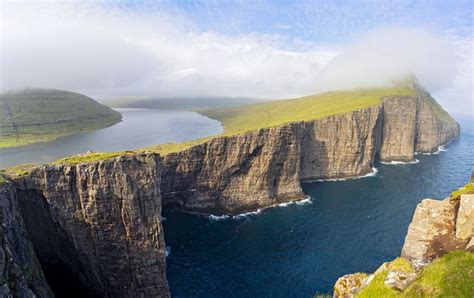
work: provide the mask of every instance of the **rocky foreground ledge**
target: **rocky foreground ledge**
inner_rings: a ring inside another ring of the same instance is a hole
[[[354,177],[370,173],[376,161],[413,161],[416,152],[432,152],[459,135],[459,126],[424,90],[417,90],[415,95],[386,98],[378,105],[344,114],[256,130],[237,135],[216,137],[187,149],[162,156],[152,152],[129,152],[121,154],[100,154],[74,157],[44,166],[10,169],[6,174],[11,183],[0,181],[0,204],[17,206],[14,213],[5,211],[2,220],[4,232],[8,236],[2,250],[9,251],[8,264],[18,264],[4,279],[0,279],[0,289],[12,293],[27,293],[21,297],[48,297],[52,295],[44,279],[36,257],[42,262],[63,264],[92,295],[107,297],[170,297],[166,274],[165,246],[161,221],[161,207],[201,214],[234,214],[272,206],[280,203],[305,198],[300,181]]]
[[[400,257],[391,262],[383,263],[373,274],[358,273],[346,275],[338,279],[334,287],[334,297],[462,297],[474,297],[474,191],[472,191],[474,184],[474,179],[461,192],[441,201],[429,199],[423,200],[417,207],[407,233]]]

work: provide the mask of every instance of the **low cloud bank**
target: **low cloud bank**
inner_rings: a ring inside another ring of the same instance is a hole
[[[472,59],[472,50],[466,50],[466,43],[452,43],[432,33],[419,29],[391,28],[374,31],[354,39],[353,43],[346,45],[340,44],[323,47],[313,43],[304,43],[284,36],[255,34],[228,36],[211,32],[200,32],[187,20],[179,15],[173,15],[158,11],[151,13],[108,8],[88,3],[47,3],[25,4],[3,3],[0,46],[1,68],[0,86],[2,90],[34,86],[59,88],[77,91],[98,98],[136,96],[164,97],[205,96],[209,95],[220,96],[275,98],[289,97],[336,89],[384,86],[413,73],[430,91],[448,87],[453,84],[453,78],[470,75],[471,80],[464,80],[466,87],[472,80],[472,68],[459,68],[468,58]],[[456,44],[464,49],[465,56],[457,55]]]
[[[318,75],[317,88],[325,90],[388,86],[414,75],[418,78],[421,84],[430,90],[436,90],[451,86],[457,71],[458,60],[451,44],[445,40],[421,29],[389,28],[381,30],[374,31],[360,38],[353,44],[344,49],[342,53],[330,61]]]

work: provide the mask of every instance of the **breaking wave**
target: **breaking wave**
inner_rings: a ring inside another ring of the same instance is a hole
[[[401,161],[397,161],[383,162],[382,161],[380,162],[381,164],[392,165],[396,165],[411,164],[415,164],[420,162],[418,161],[420,160],[416,159],[413,161],[405,162]]]
[[[290,205],[296,204],[297,205],[301,205],[312,204],[312,201],[310,196],[305,197],[307,198],[297,201],[292,201],[281,203],[276,206],[281,207],[286,207]]]

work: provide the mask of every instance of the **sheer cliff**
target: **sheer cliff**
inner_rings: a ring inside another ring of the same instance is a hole
[[[217,137],[184,150],[163,156],[162,166],[163,170],[161,188],[164,205],[183,211],[195,213],[234,214],[245,211],[271,206],[284,201],[301,199],[304,195],[299,182],[308,180],[356,177],[370,173],[376,161],[413,161],[416,153],[430,153],[436,151],[439,146],[446,143],[459,135],[459,124],[438,106],[428,93],[421,91],[412,96],[402,96],[386,98],[378,105],[344,114],[330,116],[315,120],[289,123],[284,125],[256,130],[236,135]]]
[[[160,176],[159,157],[153,154],[124,156],[109,160],[81,164],[38,167],[30,171],[28,175],[14,179],[20,207],[29,236],[40,261],[64,264],[90,291],[90,295],[105,297],[169,297],[169,292],[165,272],[165,249],[161,219],[161,201],[159,188]]]
[[[467,185],[444,200],[426,199],[419,203],[415,211],[407,233],[400,257],[390,262],[383,263],[373,274],[358,273],[346,275],[338,279],[334,287],[334,297],[463,297],[471,297],[474,292],[474,285],[473,281],[474,271],[474,178]]]
[[[166,276],[165,246],[161,221],[161,206],[187,212],[205,214],[236,214],[304,198],[301,182],[318,179],[351,178],[371,173],[376,161],[413,161],[416,152],[429,153],[459,135],[459,125],[435,103],[428,93],[418,91],[412,95],[400,95],[383,98],[379,103],[350,112],[330,116],[257,129],[237,134],[218,136],[181,150],[160,155],[150,150],[118,153],[77,156],[51,164],[22,170],[14,169],[8,173],[15,186],[17,199],[26,231],[23,240],[28,237],[40,262],[62,264],[94,295],[109,297],[166,297],[170,296]],[[48,287],[38,287],[47,292]]]
[[[12,183],[8,182],[4,183],[0,183],[0,274],[0,297],[54,297],[45,279],[41,268],[27,234],[22,216],[20,210],[15,189]]]

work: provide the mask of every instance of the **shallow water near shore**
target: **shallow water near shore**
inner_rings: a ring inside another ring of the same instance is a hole
[[[311,297],[317,293],[331,293],[334,282],[342,275],[359,271],[372,272],[384,262],[399,256],[406,232],[416,206],[425,197],[441,199],[449,195],[450,191],[464,185],[469,179],[474,161],[474,133],[463,133],[460,138],[449,144],[437,155],[416,155],[419,162],[410,164],[376,164],[377,172],[375,176],[343,181],[303,183],[304,192],[311,197],[311,204],[286,204],[237,218],[221,218],[217,220],[164,210],[165,241],[171,252],[167,259],[168,279],[173,297]]]
[[[170,142],[182,142],[220,133],[222,129],[221,124],[217,121],[206,117],[194,112],[184,111],[149,109],[115,109],[122,114],[122,121],[110,127],[90,132],[82,133],[60,138],[54,141],[26,146],[0,149],[0,169],[19,164],[30,163],[42,163],[54,161],[60,158],[90,151],[100,151],[107,152],[129,150]]]

